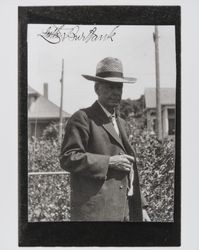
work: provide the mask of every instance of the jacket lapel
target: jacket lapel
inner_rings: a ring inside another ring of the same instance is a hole
[[[100,123],[102,126],[108,133],[120,146],[125,152],[125,148],[122,142],[122,141],[115,130],[112,123],[104,112],[100,106],[97,101],[93,104],[92,108],[93,107],[95,111],[94,112],[97,117],[97,119]]]
[[[134,152],[130,144],[129,143],[126,133],[125,129],[121,122],[120,123],[120,119],[118,116],[117,121],[118,127],[119,129],[123,144],[128,154],[132,154],[133,153],[134,155]]]
[[[124,151],[125,149],[122,142],[120,138],[116,132],[111,122],[103,124],[104,129],[118,142],[123,149]]]

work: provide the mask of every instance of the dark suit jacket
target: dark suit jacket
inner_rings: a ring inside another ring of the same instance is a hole
[[[129,143],[125,130],[125,121],[118,117],[117,121],[120,133],[120,138],[117,134],[112,124],[98,103],[96,101],[91,107],[77,111],[69,120],[65,129],[65,134],[62,146],[60,159],[61,167],[71,173],[71,220],[80,221],[122,221],[124,217],[125,207],[127,200],[128,174],[123,171],[114,170],[109,167],[109,160],[110,156],[121,154],[125,153],[134,156],[134,151]],[[130,221],[142,221],[142,216],[141,199],[138,174],[136,165],[134,165],[134,194],[130,199]]]

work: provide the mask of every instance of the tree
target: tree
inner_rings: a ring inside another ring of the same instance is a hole
[[[141,117],[143,115],[144,107],[144,96],[142,95],[139,99],[135,100],[128,99],[122,100],[121,99],[120,108],[120,114],[122,118],[126,120],[129,116]]]

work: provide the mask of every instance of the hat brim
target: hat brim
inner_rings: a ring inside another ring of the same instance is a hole
[[[136,78],[130,77],[104,77],[104,78],[96,76],[86,75],[81,75],[86,79],[92,81],[97,81],[111,83],[130,83],[132,84],[136,82],[137,80]]]

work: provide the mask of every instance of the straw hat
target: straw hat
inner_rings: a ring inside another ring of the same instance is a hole
[[[99,81],[117,83],[135,83],[137,79],[132,77],[124,77],[123,74],[123,68],[122,63],[119,59],[110,57],[106,57],[97,64],[96,70],[96,74],[95,76],[87,75],[83,75],[85,74],[81,75],[88,80],[93,81]]]

